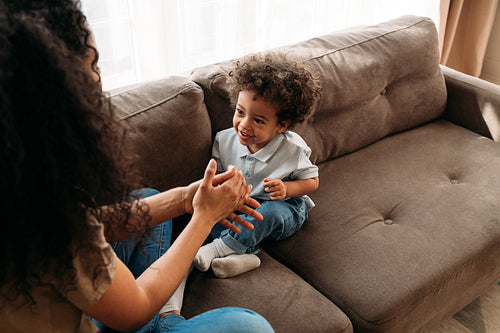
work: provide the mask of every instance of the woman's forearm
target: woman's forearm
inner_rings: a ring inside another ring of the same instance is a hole
[[[97,303],[84,311],[107,326],[122,331],[129,331],[140,328],[152,318],[173,294],[187,272],[199,248],[211,230],[211,223],[207,223],[208,216],[194,214],[191,220],[166,253],[145,270],[136,280],[126,266],[119,259],[113,282]]]
[[[188,199],[187,187],[177,187],[151,196],[134,201],[128,220],[119,226],[112,223],[106,223],[107,215],[106,211],[108,210],[110,214],[116,214],[111,207],[102,207],[102,221],[106,228],[105,233],[107,242],[114,242],[132,236],[138,232],[143,231],[168,220],[186,213],[186,202]],[[144,208],[148,213],[148,218],[144,221]],[[147,222],[146,226],[143,222]]]
[[[242,173],[233,171],[232,176],[222,183],[214,179],[216,166],[212,160],[207,167],[203,181],[194,187],[188,186],[188,191],[171,192],[169,199],[179,203],[162,207],[164,197],[155,198],[151,203],[154,207],[168,211],[172,214],[178,210],[192,212],[193,216],[190,221],[166,253],[149,267],[135,280],[129,269],[119,259],[116,271],[111,284],[95,305],[83,310],[89,315],[108,326],[120,330],[128,331],[140,327],[153,317],[172,295],[186,274],[198,250],[210,232],[214,224],[235,211],[240,209],[249,200],[249,192]],[[162,219],[168,217],[163,211],[162,215]]]
[[[119,228],[110,223],[106,223],[106,207],[102,208],[104,212],[102,221],[106,227],[105,234],[107,242],[114,242],[131,236],[140,231],[146,230],[158,224],[173,218],[187,213],[192,215],[193,211],[192,201],[195,194],[200,185],[202,180],[199,180],[186,186],[174,188],[136,201],[137,204],[133,205],[128,221],[124,222],[129,226],[125,231],[123,227]],[[231,178],[236,174],[236,169],[233,168],[223,173],[213,176],[213,186],[219,185]],[[145,206],[148,209],[150,220],[147,221],[147,225],[143,225],[144,220],[142,210]],[[111,215],[116,213],[110,210]]]
[[[163,295],[172,295],[186,274],[198,250],[208,236],[211,229],[207,224],[203,216],[199,217],[195,214],[190,221],[171,246],[165,255],[164,255],[151,265],[137,280],[138,285],[143,289],[153,309],[157,310],[167,301]]]

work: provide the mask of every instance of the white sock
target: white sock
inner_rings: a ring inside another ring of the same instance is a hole
[[[219,237],[212,242],[208,244],[201,247],[198,251],[194,259],[194,264],[198,270],[205,272],[210,268],[211,263],[213,259],[218,258],[224,257],[237,252],[228,247]]]
[[[217,258],[213,260],[211,265],[214,275],[219,278],[226,278],[235,276],[249,271],[257,268],[260,266],[261,262],[258,256],[254,254],[234,254],[221,258]]]
[[[193,268],[192,264],[182,281],[171,297],[160,310],[159,313],[160,314],[177,310],[180,312],[182,307],[184,291],[187,279],[189,275]]]

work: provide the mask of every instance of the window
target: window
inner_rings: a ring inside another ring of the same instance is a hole
[[[82,8],[94,32],[100,56],[100,65],[104,90],[172,75],[183,75],[200,66],[236,58],[246,54],[289,44],[356,25],[374,24],[408,14],[431,17],[438,27],[439,9],[439,0],[417,1],[397,0],[207,0],[82,0]]]

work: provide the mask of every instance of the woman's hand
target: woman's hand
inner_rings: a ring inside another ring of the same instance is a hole
[[[248,185],[247,189],[244,195],[244,204],[237,210],[243,213],[253,217],[258,220],[262,220],[263,216],[258,212],[253,209],[260,207],[260,203],[254,199],[250,197],[252,186]],[[249,230],[253,230],[254,226],[250,223],[234,212],[225,219],[219,221],[220,224],[229,229],[237,233],[241,233],[241,229],[236,226],[229,221],[229,219]]]
[[[193,213],[202,214],[210,223],[215,224],[218,220],[226,227],[236,232],[242,232],[239,228],[231,224],[226,218],[227,217],[231,219],[245,228],[252,230],[254,226],[240,217],[233,212],[238,211],[249,215],[259,220],[262,220],[262,215],[253,209],[261,206],[256,200],[250,198],[251,186],[247,186],[242,172],[233,167],[226,172],[216,176],[216,162],[212,159],[206,168],[205,175],[202,181],[191,184],[187,188],[188,193],[187,198],[189,198],[189,193],[198,185],[196,192],[193,197],[192,204]]]
[[[287,186],[282,180],[278,179],[274,179],[266,178],[264,181],[263,185],[265,189],[266,192],[269,193],[271,201],[272,200],[280,200],[284,199],[287,195]]]
[[[193,215],[193,199],[199,187],[203,180],[203,178],[183,188],[183,200],[184,212]],[[237,169],[231,166],[226,172],[215,175],[213,179],[212,185],[215,186],[219,185],[223,183],[227,180],[233,177],[237,173]],[[258,206],[254,208],[258,208]]]

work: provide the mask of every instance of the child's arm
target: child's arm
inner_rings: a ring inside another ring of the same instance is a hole
[[[296,180],[283,182],[282,180],[278,179],[272,179],[268,178],[264,179],[264,187],[266,192],[270,194],[271,200],[281,200],[287,197],[298,197],[309,194],[317,189],[319,184],[319,177],[315,177],[313,178]]]

